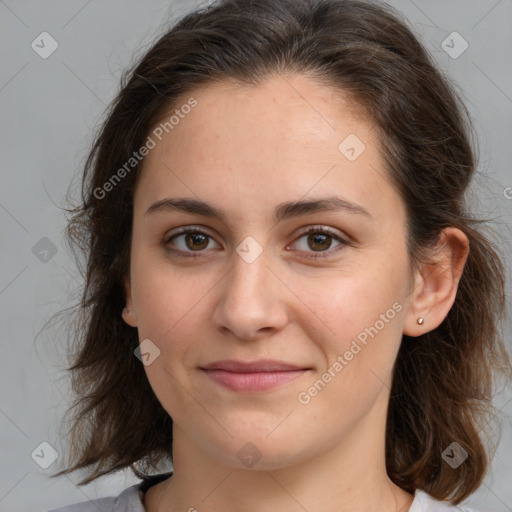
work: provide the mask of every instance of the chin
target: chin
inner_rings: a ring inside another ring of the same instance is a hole
[[[282,469],[303,462],[309,458],[315,450],[311,445],[307,447],[308,441],[297,432],[293,434],[284,430],[278,436],[275,431],[269,436],[269,430],[265,428],[265,432],[244,430],[237,432],[230,431],[232,438],[227,436],[220,439],[208,439],[208,446],[204,446],[215,459],[223,462],[227,466],[242,470],[264,471]]]

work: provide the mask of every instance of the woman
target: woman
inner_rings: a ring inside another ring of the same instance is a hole
[[[77,393],[70,464],[62,473],[89,467],[88,481],[129,466],[145,481],[125,490],[120,496],[74,505],[60,511],[279,510],[413,512],[469,509],[456,506],[481,484],[489,462],[480,430],[493,392],[493,368],[501,366],[509,378],[511,366],[497,329],[505,305],[502,261],[467,210],[464,195],[475,169],[465,109],[410,30],[388,7],[356,0],[229,0],[187,15],[152,47],[125,80],[89,156],[84,175],[83,204],[75,210],[68,229],[70,240],[86,251],[88,265],[82,307],[87,314],[78,337],[79,351],[71,368]],[[150,476],[161,462],[172,462],[173,471]]]

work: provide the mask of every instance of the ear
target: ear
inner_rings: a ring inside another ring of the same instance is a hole
[[[459,228],[449,227],[443,230],[428,262],[416,273],[414,287],[412,291],[404,326],[404,334],[412,337],[419,336],[436,328],[442,323],[454,303],[458,287],[469,252],[469,239]],[[420,316],[425,320],[422,326],[416,322]]]
[[[126,304],[125,308],[126,308],[130,311],[125,313],[124,309],[122,316],[125,322],[129,325],[133,327],[137,326],[135,313],[133,305],[131,290],[131,285],[129,276],[126,276],[124,280],[125,295],[126,299]]]

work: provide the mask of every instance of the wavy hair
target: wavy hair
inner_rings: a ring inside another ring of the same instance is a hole
[[[80,204],[71,209],[65,236],[78,261],[84,257],[82,297],[75,307],[74,353],[69,369],[76,398],[68,413],[72,419],[69,465],[54,476],[87,467],[88,475],[80,485],[127,466],[142,478],[163,459],[172,461],[172,421],[153,393],[141,363],[133,354],[139,342],[136,329],[127,326],[120,316],[125,303],[123,280],[129,271],[134,189],[145,161],[138,162],[106,195],[98,192],[143,144],[155,123],[181,99],[199,87],[227,79],[256,86],[275,74],[303,73],[351,97],[378,129],[388,173],[406,206],[408,251],[413,266],[425,260],[444,227],[455,226],[469,237],[470,252],[452,309],[439,327],[414,339],[404,335],[394,367],[386,430],[386,468],[391,480],[409,493],[419,488],[436,498],[458,504],[481,484],[491,459],[484,442],[487,421],[494,413],[492,400],[498,376],[511,376],[511,362],[500,335],[505,303],[504,266],[483,220],[475,218],[467,209],[467,191],[476,167],[470,119],[462,100],[449,80],[442,74],[400,14],[385,4],[355,0],[224,0],[188,14],[173,25],[122,77],[120,90],[95,137],[83,171]],[[442,460],[441,453],[455,441],[468,453],[468,460],[455,470]]]

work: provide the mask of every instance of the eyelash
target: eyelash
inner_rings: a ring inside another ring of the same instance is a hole
[[[317,234],[324,234],[330,236],[340,243],[340,247],[333,249],[329,249],[325,251],[319,251],[310,256],[306,256],[306,258],[313,259],[325,259],[336,253],[345,246],[350,245],[348,241],[339,236],[336,232],[328,228],[317,226],[312,226],[300,234],[296,240],[298,240],[304,236],[314,233]],[[194,227],[184,227],[183,229],[164,240],[164,245],[166,246],[175,238],[184,234],[192,233],[197,234],[204,235],[209,238],[213,238],[209,233]],[[201,251],[187,252],[176,249],[167,249],[180,257],[196,258],[201,256]]]

